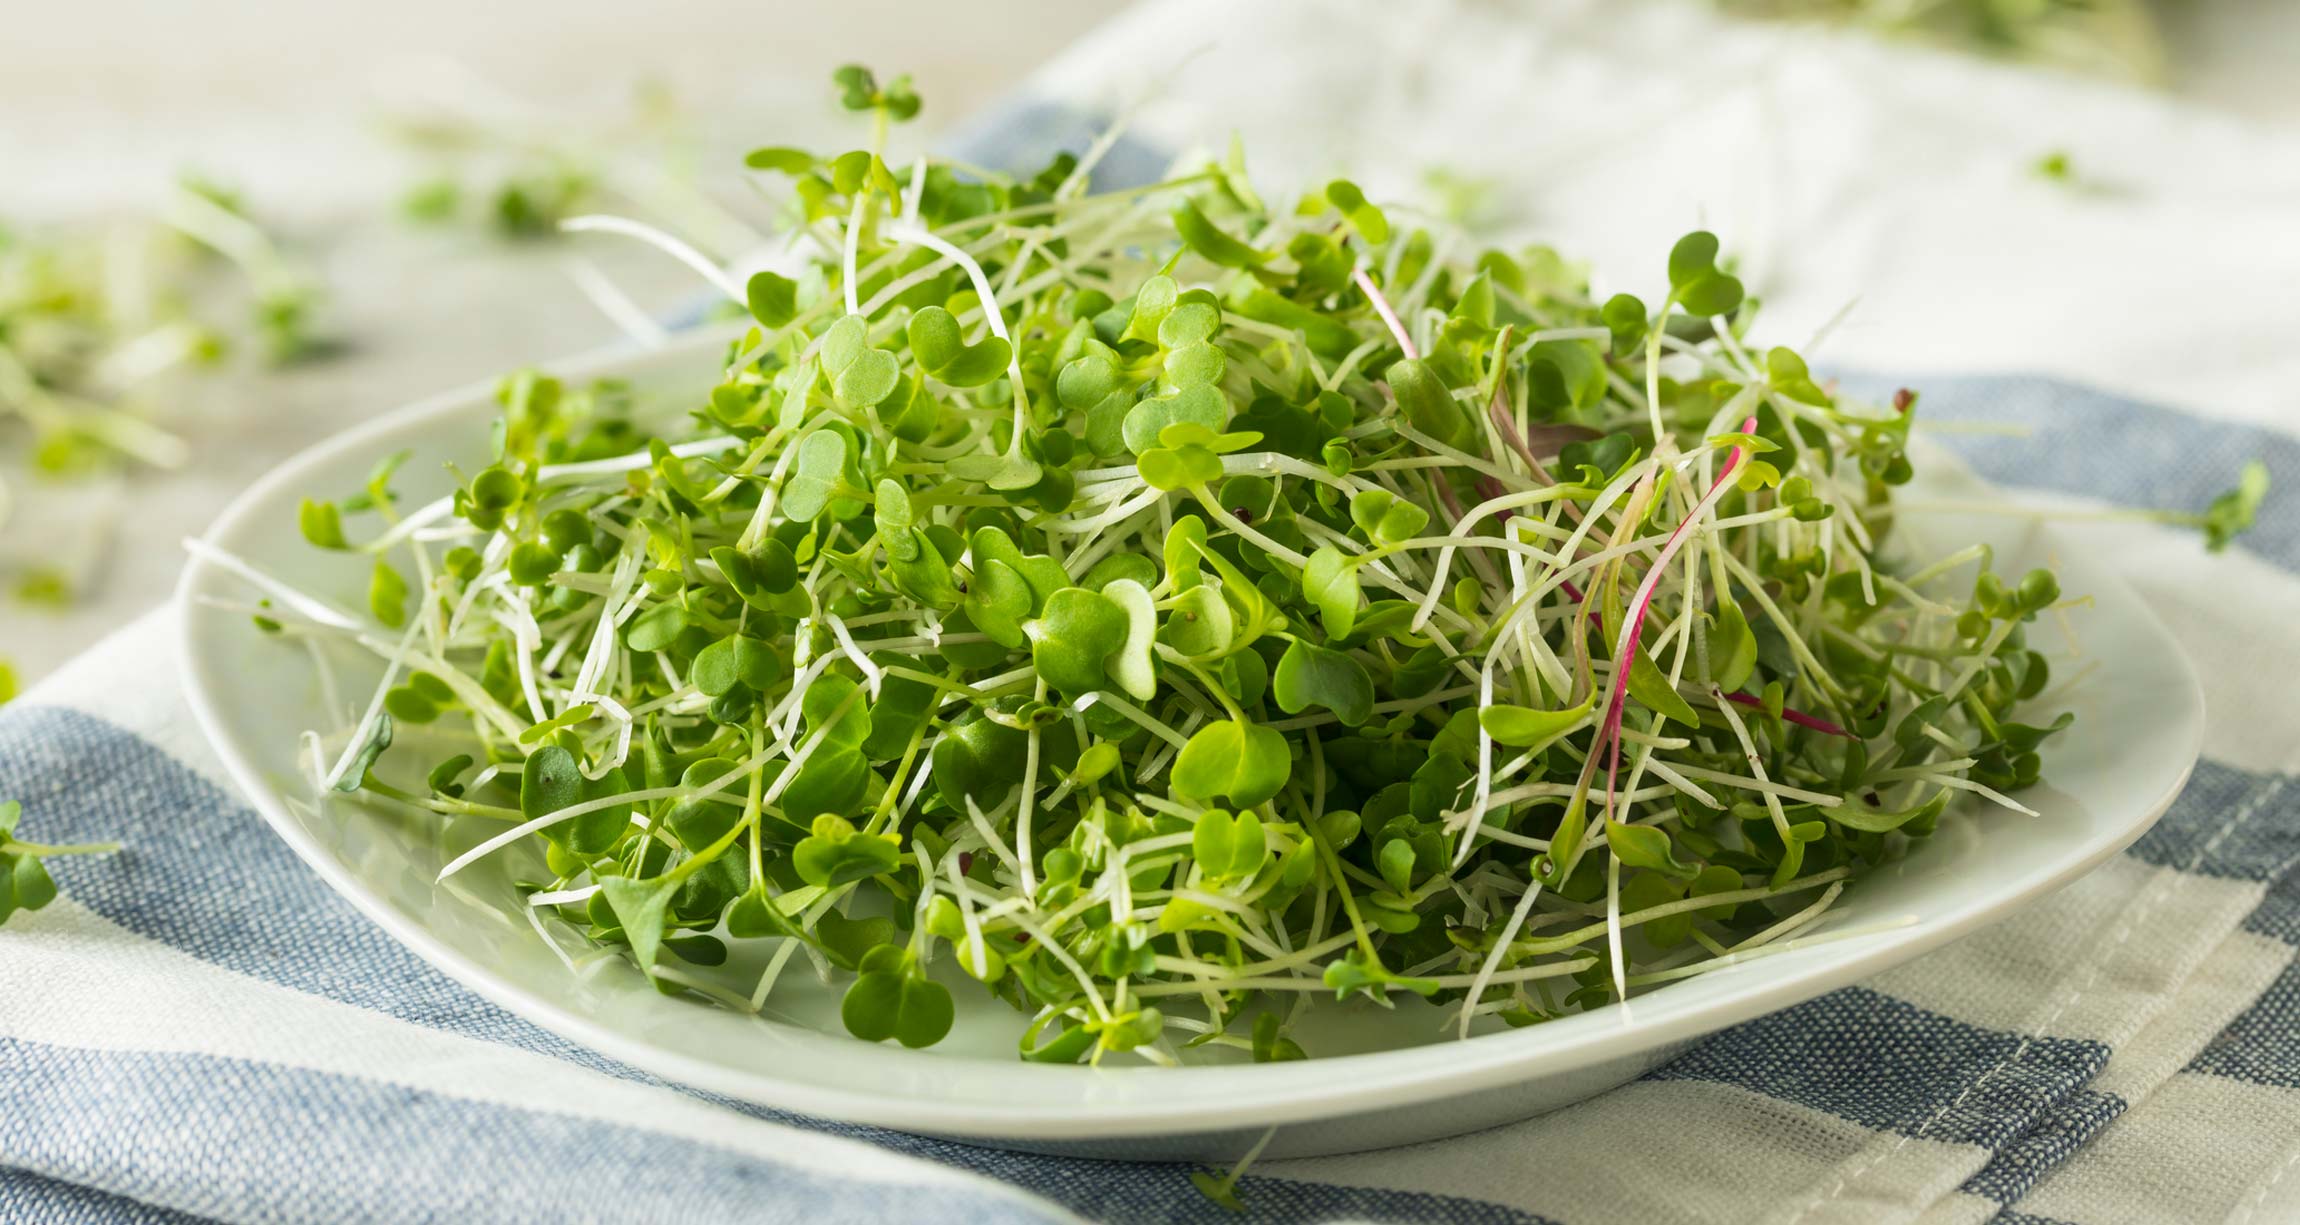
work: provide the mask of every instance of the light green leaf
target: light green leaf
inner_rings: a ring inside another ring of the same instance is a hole
[[[1154,649],[1158,628],[1155,604],[1148,590],[1134,579],[1117,579],[1104,586],[1100,593],[1124,613],[1127,619],[1126,636],[1117,651],[1109,656],[1106,666],[1108,673],[1136,701],[1149,702],[1156,696]]]
[[[1224,720],[1201,727],[1186,743],[1172,766],[1171,788],[1179,797],[1202,801],[1225,797],[1238,808],[1252,807],[1274,797],[1290,777],[1292,760],[1283,734],[1256,724]]]
[[[1347,637],[1354,625],[1362,596],[1355,567],[1350,558],[1333,545],[1324,545],[1311,554],[1303,573],[1304,594],[1319,611],[1322,625],[1329,639],[1338,640]]]
[[[1314,705],[1333,711],[1343,724],[1356,727],[1370,717],[1375,698],[1372,679],[1365,667],[1349,654],[1296,639],[1287,648],[1273,673],[1271,690],[1282,711],[1296,715]]]
[[[1496,743],[1518,748],[1537,749],[1578,728],[1591,718],[1596,694],[1592,691],[1581,703],[1565,709],[1554,711],[1502,704],[1487,707],[1479,712],[1479,724]]]

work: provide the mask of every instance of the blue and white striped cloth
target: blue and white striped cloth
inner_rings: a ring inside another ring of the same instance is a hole
[[[1922,388],[1925,418],[1986,475],[2034,500],[2082,507],[2199,507],[2251,456],[2299,479],[2300,302],[2300,135],[2252,130],[2158,100],[1804,32],[1718,27],[1704,10],[1658,3],[1632,14],[1588,3],[1374,8],[1175,0],[1143,7],[1052,66],[975,136],[978,159],[1074,136],[1087,118],[1136,101],[1125,159],[1246,133],[1260,170],[1304,180],[1345,169],[1395,192],[1433,163],[1493,176],[1488,205],[1598,259],[1628,289],[1675,233],[1704,220],[1741,248],[1779,336],[1800,340],[1860,288],[1868,296],[1819,353],[1849,383]],[[1228,1219],[1176,1167],[1015,1155],[746,1108],[657,1082],[514,1018],[434,972],[331,894],[228,788],[175,692],[169,612],[126,630],[0,714],[0,795],[24,802],[28,837],[125,840],[121,855],[56,863],[63,899],[0,930],[0,1221],[1151,1221]],[[2300,1220],[2300,713],[2287,692],[2300,666],[2300,498],[2276,497],[2240,548],[2208,560],[2191,537],[2147,525],[2073,524],[2069,545],[2110,555],[2191,650],[2208,685],[2207,756],[2183,798],[2129,853],[2014,919],[1879,978],[1719,1034],[1643,1080],[1541,1119],[1412,1149],[1258,1165],[1239,1190],[1254,1219],[1443,1222],[2271,1222]],[[2046,147],[2069,148],[2087,189],[2041,184],[2022,168]]]

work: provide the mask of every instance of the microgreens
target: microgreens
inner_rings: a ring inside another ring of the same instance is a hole
[[[11,800],[0,803],[0,925],[4,925],[14,912],[40,910],[57,896],[56,887],[43,862],[46,857],[112,853],[120,848],[116,843],[64,845],[51,845],[18,840],[15,835],[22,815],[21,803]]]
[[[106,225],[0,226],[0,453],[25,453],[42,477],[76,477],[112,471],[124,465],[179,467],[188,457],[188,444],[158,421],[177,374],[223,366],[234,344],[251,344],[273,365],[299,360],[323,347],[312,329],[318,291],[308,272],[254,221],[235,195],[188,177],[169,186],[155,215]],[[60,567],[31,564],[11,578],[13,594],[30,603],[69,604],[75,597],[73,577]],[[0,484],[0,528],[10,518],[10,490]],[[243,312],[242,323],[228,327],[211,322],[227,311]]]
[[[1654,299],[1592,300],[1581,271],[1544,248],[1455,259],[1341,180],[1292,203],[1264,204],[1235,154],[1141,190],[1090,192],[1091,165],[1066,156],[1029,179],[884,159],[882,121],[869,148],[831,156],[777,147],[750,160],[791,180],[812,266],[718,285],[754,320],[679,428],[642,427],[627,388],[506,379],[495,453],[436,505],[401,507],[384,473],[348,499],[305,506],[304,534],[365,568],[375,630],[282,595],[259,615],[283,635],[349,640],[392,665],[368,715],[312,763],[318,780],[501,826],[446,871],[522,844],[541,852],[531,905],[654,972],[663,988],[762,1008],[795,951],[846,987],[843,1021],[859,1038],[929,1046],[951,1028],[954,1003],[937,958],[1030,1018],[1020,1054],[1034,1061],[1304,1057],[1293,1026],[1313,997],[1429,1002],[1458,1014],[1460,1031],[1536,1023],[1749,954],[1820,917],[1846,882],[1928,835],[1958,792],[2014,807],[2059,720],[2015,721],[2048,680],[2025,627],[2061,601],[2050,574],[1998,577],[1984,548],[1933,559],[1887,554],[1912,414],[1838,396],[1793,352],[1749,345],[1753,309],[1709,233],[1689,235],[1649,269]],[[904,83],[842,69],[841,100],[890,122],[917,105]],[[735,942],[766,942],[769,966],[750,990],[697,986]],[[403,790],[370,767],[429,772]],[[2232,530],[2257,498],[2210,512]]]
[[[565,220],[596,209],[635,212],[677,222],[711,248],[732,251],[755,245],[760,236],[691,179],[693,123],[670,89],[651,81],[634,88],[628,110],[620,119],[556,122],[547,107],[508,95],[500,86],[452,65],[427,65],[426,71],[392,83],[396,97],[381,126],[418,166],[417,176],[398,199],[400,215],[416,225],[439,227],[469,225],[509,242],[532,242],[556,238]]]

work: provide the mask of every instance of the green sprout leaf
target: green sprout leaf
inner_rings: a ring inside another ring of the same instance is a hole
[[[1372,679],[1364,666],[1345,652],[1318,646],[1297,639],[1288,646],[1272,675],[1272,693],[1283,711],[1295,715],[1315,705],[1332,711],[1344,725],[1359,726],[1371,716],[1375,695]]]
[[[797,282],[770,271],[760,271],[750,277],[746,286],[747,305],[752,317],[767,328],[780,328],[787,326],[798,316]]]
[[[1478,712],[1478,720],[1485,733],[1497,743],[1517,748],[1538,750],[1587,723],[1592,715],[1595,694],[1593,690],[1580,704],[1560,710],[1547,710],[1504,704],[1491,705]]]
[[[1273,798],[1291,776],[1292,764],[1284,736],[1266,727],[1235,721],[1209,723],[1191,736],[1174,761],[1172,785],[1176,793],[1192,799],[1209,800],[1225,797],[1238,808],[1251,807]]]
[[[1202,873],[1210,880],[1249,878],[1259,872],[1268,855],[1265,831],[1259,818],[1251,812],[1230,813],[1216,809],[1202,812],[1194,822],[1191,845],[1193,858]]]
[[[1330,639],[1347,638],[1355,624],[1361,600],[1361,594],[1354,563],[1335,546],[1324,545],[1311,554],[1303,574],[1304,595],[1317,607],[1323,628]]]
[[[900,860],[899,844],[890,837],[860,834],[844,817],[826,813],[814,819],[809,836],[799,841],[792,853],[793,865],[804,882],[829,889],[892,871]]]
[[[1185,200],[1173,209],[1172,218],[1175,230],[1186,246],[1210,262],[1224,267],[1241,268],[1259,265],[1267,259],[1267,255],[1230,236],[1205,217],[1195,203]]]
[[[1696,231],[1683,237],[1671,251],[1668,263],[1669,277],[1675,300],[1691,314],[1704,317],[1729,314],[1740,305],[1744,295],[1742,282],[1718,268],[1715,262],[1720,246],[1715,235],[1706,231]]]
[[[1068,586],[1048,598],[1042,615],[1023,624],[1022,629],[1030,641],[1034,666],[1051,687],[1074,696],[1103,687],[1106,663],[1127,643],[1131,628],[1129,614],[1107,595]]]
[[[956,318],[944,307],[930,305],[912,316],[906,327],[912,354],[926,371],[948,385],[959,387],[977,387],[988,383],[1005,373],[1012,351],[1007,341],[992,335],[973,345],[966,344]]]
[[[2254,460],[2247,463],[2243,469],[2236,487],[2217,496],[2203,516],[2202,525],[2206,535],[2207,549],[2214,552],[2222,550],[2238,536],[2252,527],[2258,510],[2270,489],[2270,473],[2263,461]]]

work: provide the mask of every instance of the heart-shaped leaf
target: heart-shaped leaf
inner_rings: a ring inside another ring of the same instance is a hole
[[[1218,432],[1227,421],[1230,409],[1225,395],[1215,386],[1199,385],[1184,388],[1170,395],[1138,402],[1127,413],[1121,431],[1126,448],[1138,455],[1157,448],[1161,431],[1171,425],[1188,421]]]
[[[1234,814],[1218,809],[1201,812],[1193,826],[1192,855],[1201,872],[1210,880],[1249,878],[1259,872],[1267,857],[1266,833],[1260,818],[1250,811]]]
[[[1356,726],[1365,722],[1372,712],[1374,693],[1372,678],[1364,666],[1349,654],[1296,639],[1287,647],[1272,676],[1271,691],[1282,710],[1289,714],[1297,714],[1315,705],[1331,710],[1345,725]]]
[[[1443,380],[1421,359],[1408,358],[1392,364],[1385,376],[1400,412],[1413,428],[1450,446],[1461,446],[1470,440],[1473,427],[1466,412]]]
[[[1210,262],[1220,266],[1235,268],[1258,266],[1268,260],[1268,255],[1234,238],[1207,219],[1195,203],[1186,200],[1173,209],[1170,216],[1176,232],[1186,246]]]
[[[1651,825],[1627,824],[1609,819],[1605,823],[1607,844],[1625,867],[1651,869],[1679,879],[1691,879],[1699,869],[1676,858],[1668,832]]]
[[[1019,781],[1028,744],[1027,734],[980,715],[944,730],[930,755],[931,776],[942,799],[962,812],[969,798],[985,810],[1004,800]]]
[[[1137,291],[1130,316],[1123,334],[1123,339],[1156,342],[1158,327],[1173,308],[1179,295],[1179,287],[1172,277],[1161,274],[1144,281]]]
[[[658,878],[641,880],[620,876],[610,876],[601,881],[600,891],[621,927],[640,966],[651,971],[661,949],[667,910],[680,882]]]
[[[1706,647],[1712,682],[1725,693],[1739,692],[1753,675],[1757,660],[1756,638],[1738,604],[1728,597],[1720,597],[1715,622],[1708,631]]]
[[[797,448],[792,471],[783,482],[780,494],[781,511],[793,520],[810,521],[818,517],[841,487],[848,456],[848,444],[845,435],[834,429],[818,429],[801,441]]]
[[[835,814],[825,813],[814,818],[809,836],[801,840],[792,851],[792,863],[802,880],[827,889],[851,883],[894,870],[901,858],[899,844],[884,836],[859,834],[851,822]]]
[[[760,271],[749,278],[746,287],[746,301],[750,313],[763,326],[777,329],[787,326],[797,315],[797,282],[770,271]]]
[[[1173,792],[1185,798],[1203,801],[1226,797],[1235,807],[1248,808],[1271,799],[1283,788],[1291,773],[1292,759],[1284,735],[1267,727],[1230,720],[1211,722],[1191,736],[1177,757],[1170,773]]]
[[[1138,462],[1138,468],[1145,483],[1156,489],[1168,491],[1206,484],[1220,479],[1224,471],[1220,457],[1206,447],[1193,445],[1175,449],[1160,447],[1142,453]]]
[[[990,382],[1006,372],[1012,349],[1006,340],[993,336],[969,346],[955,317],[942,306],[930,306],[913,314],[905,329],[913,355],[926,371],[947,385],[973,388]]]
[[[842,998],[841,1019],[850,1033],[866,1041],[877,1042],[891,1038],[912,1049],[931,1046],[947,1035],[954,1021],[954,1005],[948,989],[918,974],[908,955],[888,945],[865,960],[866,972],[856,979]],[[893,959],[878,957],[882,951],[897,954]]]
[[[1235,620],[1228,602],[1212,587],[1196,586],[1185,591],[1177,598],[1159,633],[1159,639],[1185,656],[1196,658],[1214,657],[1227,653],[1235,640]]]
[[[1129,615],[1105,594],[1070,586],[1054,593],[1047,601],[1042,615],[1022,625],[1031,643],[1033,663],[1040,677],[1056,690],[1075,696],[1103,687],[1106,661],[1125,644],[1129,630]]]

